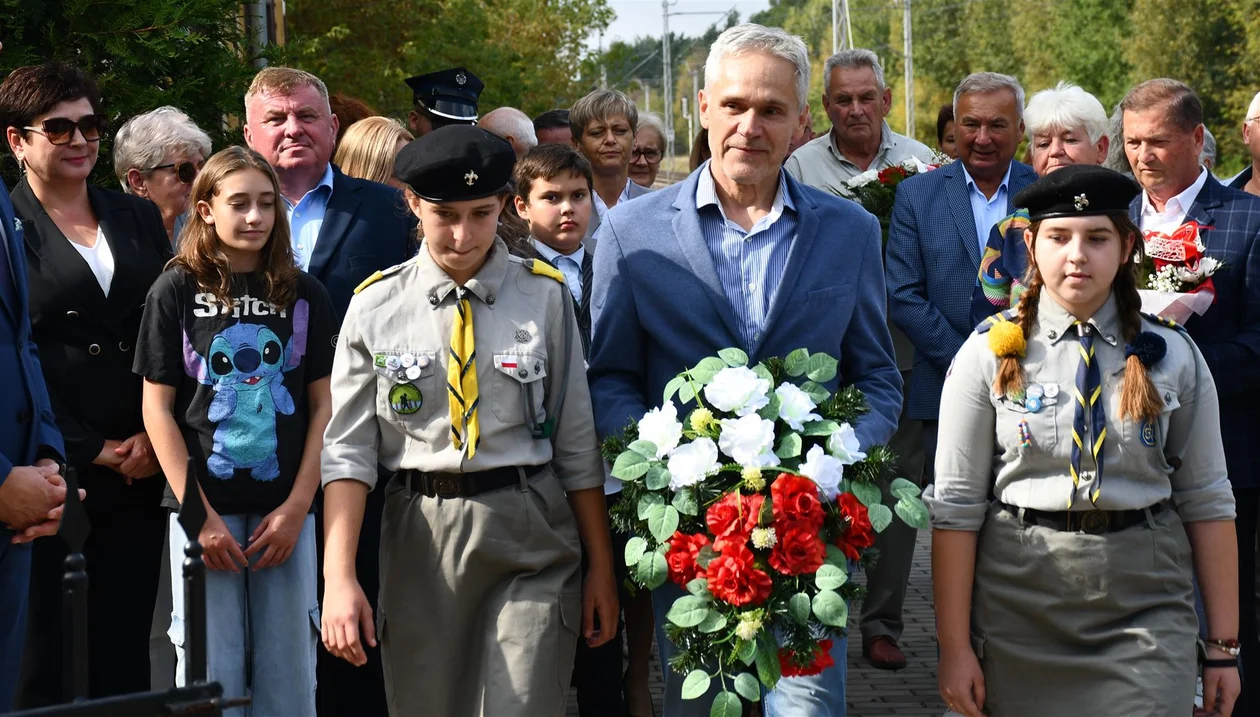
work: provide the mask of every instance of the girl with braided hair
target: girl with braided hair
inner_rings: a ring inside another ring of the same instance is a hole
[[[1238,619],[1234,501],[1226,478],[1215,386],[1199,351],[1178,326],[1141,314],[1136,275],[1142,247],[1126,209],[1140,188],[1129,179],[1100,167],[1077,165],[1049,174],[1015,196],[1015,205],[1028,209],[1026,292],[1017,308],[987,319],[961,348],[946,380],[942,397],[935,483],[925,493],[933,524],[933,577],[940,651],[940,691],[952,711],[969,716],[1188,716],[1195,706],[1197,624],[1191,575],[1201,586],[1207,615],[1204,708],[1228,716],[1240,688],[1236,664]]]

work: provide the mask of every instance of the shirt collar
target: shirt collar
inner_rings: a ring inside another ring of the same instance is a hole
[[[881,121],[881,138],[879,150],[876,155],[876,159],[883,154],[895,146],[896,142],[894,134],[891,130],[886,121]],[[837,134],[834,127],[828,133],[828,141],[827,145],[832,154],[838,159],[853,164],[840,150],[837,143]],[[873,163],[871,168],[875,168],[875,163]]]
[[[1075,341],[1079,341],[1079,336],[1071,329],[1078,319],[1059,304],[1048,292],[1043,290],[1038,299],[1038,313],[1034,335],[1052,344],[1069,337]],[[1114,292],[1092,317],[1086,322],[1094,327],[1096,334],[1109,344],[1116,346],[1122,333]]]
[[[983,197],[983,193],[979,191],[974,180],[967,170],[965,165],[960,162],[958,162],[964,174],[965,180],[969,191],[980,193]],[[999,186],[998,192],[1005,190],[1009,192],[1009,183],[1011,176],[1013,162],[1009,163],[1005,174]],[[986,197],[986,201],[992,201],[994,200]],[[993,199],[997,197],[996,191]]]
[[[296,202],[290,202],[287,197],[282,197],[286,203],[291,208],[295,206],[308,196],[326,189],[326,198],[331,196],[334,184],[334,171],[331,163],[328,163],[322,176],[318,184],[310,190]]]
[[[712,160],[708,160],[702,167],[698,179],[696,191],[696,206],[699,210],[711,205],[717,206],[725,220],[725,215],[717,195],[715,181],[711,173],[710,166]],[[774,202],[770,214],[776,217],[782,214],[785,207],[795,212],[796,209],[790,193],[787,189],[786,173],[780,168],[778,185]]]
[[[1205,168],[1201,168],[1199,175],[1193,183],[1180,193],[1168,200],[1165,204],[1164,214],[1175,212],[1183,215],[1188,213],[1190,207],[1206,183],[1208,173]],[[1156,217],[1162,215],[1154,207],[1147,192],[1142,191],[1142,216]]]
[[[503,240],[497,236],[482,267],[465,285],[466,289],[488,306],[492,308],[506,276],[509,262],[509,253]],[[423,242],[415,258],[416,266],[420,269],[419,286],[428,287],[429,302],[432,308],[438,308],[450,293],[458,287],[455,281],[440,267],[434,261]]]
[[[572,260],[580,267],[584,259],[585,250],[583,245],[579,244],[577,250],[569,254],[562,254],[539,240],[533,239],[534,246],[542,257],[554,266],[559,258],[564,257]]]

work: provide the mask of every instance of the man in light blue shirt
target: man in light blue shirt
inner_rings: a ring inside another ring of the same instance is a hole
[[[328,164],[319,183],[308,191],[294,204],[288,197],[284,197],[288,220],[290,225],[291,239],[295,260],[304,272],[308,270],[323,223],[325,212],[333,192],[333,174],[332,165]]]
[[[1011,173],[1009,162],[1005,174],[992,196],[986,196],[968,171],[964,163],[962,168],[965,178],[974,221],[979,239],[979,244],[982,254],[992,228],[1008,215],[1006,209],[1010,199],[1009,185]]]

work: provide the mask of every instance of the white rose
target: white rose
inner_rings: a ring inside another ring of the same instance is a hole
[[[710,438],[700,438],[692,442],[678,447],[669,454],[668,467],[671,477],[669,486],[671,490],[677,490],[701,482],[707,475],[719,471],[718,448]]]
[[[715,407],[721,411],[732,412],[739,416],[744,416],[754,413],[769,403],[768,392],[770,388],[770,381],[759,377],[753,370],[744,367],[728,367],[719,371],[704,389],[705,398]]]
[[[844,465],[851,465],[867,458],[866,454],[860,450],[860,445],[853,428],[849,423],[842,423],[840,428],[831,434],[827,441],[827,451]]]
[[[638,423],[639,438],[653,443],[656,447],[656,459],[662,459],[678,445],[682,437],[683,426],[677,421],[678,413],[677,408],[671,400],[661,407],[650,410]]]
[[[1221,262],[1211,257],[1203,257],[1200,261],[1200,269],[1206,277],[1211,277],[1220,268]]]
[[[878,170],[872,169],[861,173],[846,182],[848,186],[856,188],[878,181]]]
[[[843,477],[844,466],[839,460],[827,454],[821,446],[814,445],[806,455],[806,461],[799,467],[799,473],[813,480],[818,486],[821,495],[828,500],[835,500],[839,492],[840,483]]]
[[[774,423],[754,414],[735,419],[724,419],[720,422],[722,429],[719,439],[719,446],[722,452],[744,467],[768,467],[778,464],[778,457],[773,453]]]
[[[794,384],[788,383],[783,383],[774,390],[780,401],[780,405],[778,417],[796,431],[803,431],[803,424],[807,422],[821,420],[821,416],[812,412],[817,405],[810,396]]]

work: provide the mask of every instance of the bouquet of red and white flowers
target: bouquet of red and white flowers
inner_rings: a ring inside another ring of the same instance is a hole
[[[884,241],[886,244],[897,185],[909,177],[935,169],[950,162],[949,158],[938,154],[929,165],[913,157],[899,164],[880,169],[870,169],[846,181],[838,187],[826,187],[832,193],[855,201],[879,220]]]
[[[860,447],[852,425],[869,410],[860,391],[850,386],[834,394],[823,386],[836,378],[837,360],[800,349],[749,368],[747,355],[739,349],[726,349],[680,374],[665,387],[664,403],[627,427],[624,437],[605,441],[604,452],[614,462],[612,474],[623,482],[623,496],[612,516],[620,528],[633,533],[624,555],[636,583],[653,590],[669,579],[688,591],[668,610],[666,631],[678,651],[670,665],[684,677],[683,699],[698,698],[718,679],[722,687],[710,714],[739,717],[742,699],[757,701],[761,684],[771,689],[782,676],[814,675],[831,666],[831,637],[844,634],[850,601],[863,591],[849,581],[850,561],[870,561],[874,536],[897,517],[914,527],[927,528],[927,512],[915,483],[897,477],[888,489],[897,500],[890,510],[879,485],[895,473],[895,455],[884,446]],[[681,419],[674,397],[694,409]]]
[[[1212,276],[1224,265],[1205,254],[1206,248],[1202,240],[1201,231],[1212,227],[1190,220],[1180,226],[1171,234],[1155,231],[1144,232],[1145,259],[1139,277],[1144,311],[1183,323],[1192,315],[1202,315],[1214,301],[1215,295]]]

